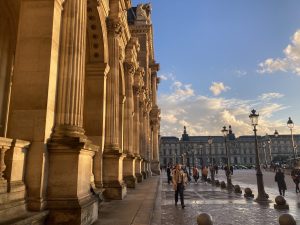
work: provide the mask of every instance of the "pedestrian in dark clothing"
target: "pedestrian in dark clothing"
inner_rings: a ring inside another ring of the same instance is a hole
[[[215,173],[218,174],[218,167],[219,166],[215,165]]]
[[[285,192],[287,189],[285,181],[285,178],[284,173],[280,170],[282,169],[278,169],[275,175],[275,182],[277,182],[280,195],[285,196]]]
[[[233,166],[230,166],[230,170],[232,175],[233,175]]]
[[[294,184],[295,182],[296,188],[296,193],[299,193],[300,191],[299,185],[300,179],[300,175],[299,171],[295,168],[291,171],[291,176],[293,180]]]
[[[172,181],[171,170],[170,166],[169,165],[167,168],[167,179],[169,185],[171,181]]]

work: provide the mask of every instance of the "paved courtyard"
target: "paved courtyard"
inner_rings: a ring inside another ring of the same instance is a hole
[[[265,175],[266,179],[266,190],[273,202],[268,205],[261,205],[251,200],[247,200],[240,194],[230,193],[226,190],[222,190],[220,187],[216,187],[206,183],[190,183],[185,190],[185,201],[186,207],[183,211],[180,206],[174,206],[174,192],[171,185],[167,184],[165,176],[162,176],[161,219],[161,225],[196,225],[196,219],[197,215],[203,212],[209,213],[213,217],[214,225],[237,225],[241,224],[246,225],[265,225],[263,224],[269,225],[278,224],[278,217],[283,213],[291,213],[297,220],[299,224],[300,220],[300,212],[298,207],[299,197],[291,191],[287,193],[287,201],[290,205],[290,210],[275,210],[273,206],[274,200],[278,193],[276,183],[272,182],[272,187],[267,187],[270,186],[269,182],[274,175],[272,172]],[[255,170],[252,171],[236,171],[233,181],[234,184],[239,184],[242,188],[251,187],[256,196],[256,183],[252,183],[255,181]],[[225,180],[224,174],[220,171],[217,179]]]

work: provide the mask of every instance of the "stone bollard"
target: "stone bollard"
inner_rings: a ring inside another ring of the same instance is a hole
[[[279,195],[279,197],[278,195],[275,199],[276,204],[274,204],[274,208],[277,209],[281,210],[282,209],[289,209],[289,205],[285,203],[287,202],[286,201],[284,197]]]
[[[200,225],[213,225],[213,223],[211,215],[210,215],[206,213],[202,213],[198,215],[197,220],[197,224]]]
[[[216,186],[220,186],[220,184],[219,180],[215,180],[215,184]]]
[[[296,222],[292,215],[288,214],[282,214],[281,216],[280,214],[279,220],[279,224],[282,225],[296,225]]]
[[[222,189],[225,189],[226,187],[226,183],[223,181],[221,181],[221,185],[220,183]]]
[[[249,198],[253,198],[254,196],[254,194],[253,194],[251,189],[249,188],[245,188],[244,193],[245,191],[244,197]]]
[[[238,185],[234,185],[234,192],[240,194],[242,193],[241,187]]]

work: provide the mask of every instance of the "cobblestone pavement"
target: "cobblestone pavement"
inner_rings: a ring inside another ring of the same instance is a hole
[[[257,203],[252,200],[246,200],[241,194],[229,193],[226,189],[222,190],[220,187],[216,187],[206,183],[190,183],[185,190],[185,209],[181,209],[180,205],[176,207],[174,203],[174,192],[171,185],[167,184],[165,174],[162,177],[161,217],[161,225],[196,225],[196,219],[197,215],[203,212],[209,213],[213,217],[214,225],[278,225],[278,219],[281,213],[291,213],[297,219],[297,223],[300,224],[298,220],[300,215],[298,206],[297,205],[297,199],[293,199],[293,205],[291,199],[287,199],[291,208],[288,212],[287,210],[276,211],[273,206],[275,198],[278,192],[276,186],[270,188],[266,188],[266,190],[270,196],[270,199],[274,201],[268,205],[262,205]],[[251,187],[255,195],[256,183],[252,184],[243,183],[233,179],[234,184],[239,184],[242,188]],[[252,176],[253,172],[241,174],[240,177],[245,177],[245,175]],[[218,174],[220,180],[225,180],[225,177]],[[274,174],[269,175],[274,177]]]

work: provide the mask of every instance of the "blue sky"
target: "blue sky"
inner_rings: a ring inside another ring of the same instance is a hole
[[[162,112],[161,135],[180,135],[185,124],[188,128],[189,133],[195,135],[220,135],[222,126],[231,124],[237,135],[245,135],[252,134],[248,116],[251,109],[255,108],[260,113],[259,134],[272,134],[276,128],[281,134],[290,132],[285,124],[290,115],[295,123],[295,132],[300,134],[300,104],[299,100],[300,72],[300,0],[191,0],[187,1],[177,0],[152,0],[152,19],[154,27],[154,43],[156,60],[160,63],[161,67],[159,74],[161,81],[159,88],[159,101]],[[133,5],[150,1],[138,1],[134,0]]]

